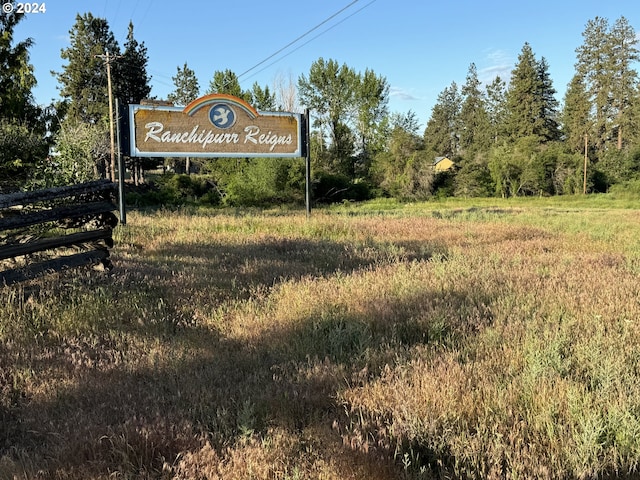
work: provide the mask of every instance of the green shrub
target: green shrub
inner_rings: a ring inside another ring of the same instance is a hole
[[[320,203],[338,203],[344,201],[363,201],[371,198],[371,188],[367,182],[355,181],[351,181],[346,175],[324,172],[317,173],[313,182],[312,191],[314,201]]]
[[[221,196],[210,178],[202,176],[175,174],[166,174],[159,177],[151,184],[128,193],[126,199],[128,204],[137,207],[160,205],[176,205],[195,204],[211,206],[219,205],[221,201]]]

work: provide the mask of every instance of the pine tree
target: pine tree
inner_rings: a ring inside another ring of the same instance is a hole
[[[465,83],[461,90],[463,98],[459,116],[460,146],[462,153],[472,155],[476,152],[486,150],[489,144],[489,120],[485,104],[484,94],[480,88],[481,83],[478,78],[476,66],[472,63],[469,68]]]
[[[103,60],[96,56],[108,53],[115,56],[119,54],[119,47],[105,19],[95,17],[90,13],[76,16],[76,22],[69,32],[71,46],[61,51],[61,57],[69,62],[63,67],[63,71],[56,74],[61,85],[60,92],[61,96],[69,101],[68,115],[81,121],[93,124],[108,121],[107,75]]]
[[[559,139],[559,127],[557,119],[558,111],[558,104],[555,98],[555,92],[548,71],[548,64],[544,58],[537,62],[530,45],[526,42],[518,58],[518,62],[512,73],[510,85],[507,94],[507,113],[506,122],[507,132],[511,141],[516,141],[521,138],[535,136],[543,143]]]
[[[148,97],[151,90],[150,82],[151,78],[147,73],[148,56],[144,42],[138,43],[134,36],[134,28],[133,23],[129,22],[127,40],[124,45],[124,51],[121,58],[117,59],[114,63],[114,71],[113,75],[114,83],[114,95],[119,99],[122,104],[138,104],[142,100]]]
[[[13,32],[16,25],[23,19],[25,15],[13,13],[0,13],[0,118],[22,123],[32,128],[38,126],[40,112],[34,103],[32,91],[36,84],[36,80],[33,71],[33,67],[29,62],[29,50],[33,45],[33,40],[28,38],[14,45]]]
[[[633,110],[633,104],[636,99],[635,94],[638,87],[638,74],[630,65],[640,60],[639,52],[636,47],[638,39],[634,30],[625,17],[620,17],[610,31],[611,50],[613,57],[612,63],[614,70],[612,74],[613,81],[612,88],[612,100],[615,110],[615,125],[617,132],[617,149],[621,150],[624,144],[630,139],[633,122],[632,114]]]
[[[242,90],[238,77],[233,71],[227,69],[224,71],[218,71],[214,72],[213,78],[210,82],[207,94],[216,93],[231,95],[244,100],[250,103],[252,99],[250,92],[246,92]]]
[[[613,104],[609,101],[613,85],[612,71],[614,70],[612,63],[612,47],[609,35],[609,25],[607,19],[600,17],[588,21],[583,34],[583,43],[576,51],[577,55],[576,72],[583,78],[592,108],[592,130],[589,135],[596,150],[603,151],[606,143],[610,141],[612,137]]]
[[[538,65],[530,45],[526,42],[518,58],[518,62],[511,75],[511,79],[507,95],[507,131],[511,140],[515,141],[519,138],[532,136],[541,130],[541,125],[539,97],[540,86],[538,72]]]
[[[274,111],[276,108],[276,103],[275,94],[271,92],[268,86],[262,87],[256,82],[252,85],[251,93],[251,99],[250,103],[259,111]]]
[[[182,69],[178,66],[176,76],[172,77],[175,89],[168,96],[168,100],[178,105],[185,106],[199,97],[199,84],[194,71],[188,67],[186,61]]]
[[[620,17],[612,28],[607,19],[600,17],[596,17],[586,24],[583,34],[583,43],[577,50],[576,72],[584,78],[585,89],[591,105],[592,127],[590,134],[596,152],[602,154],[610,144],[620,150],[629,143],[634,134],[633,127],[636,109],[634,105],[637,98],[638,74],[631,66],[640,59],[637,47],[638,41],[635,32],[625,17]]]
[[[490,137],[493,144],[498,144],[500,140],[504,138],[505,127],[507,107],[506,104],[506,93],[507,89],[506,84],[498,75],[491,83],[486,86],[486,108],[489,120],[490,128]]]
[[[590,108],[589,98],[588,98],[583,77],[579,74],[575,74],[568,86],[564,100],[564,107],[562,113],[562,128],[565,143],[572,152],[584,152],[584,136],[588,134],[591,129]]]
[[[560,127],[558,119],[559,113],[559,104],[555,96],[557,92],[553,86],[552,80],[548,71],[549,67],[546,60],[543,56],[538,63],[539,97],[539,115],[541,119],[540,126],[540,131],[536,134],[542,138],[544,142],[556,141],[560,139]]]
[[[437,101],[433,108],[424,133],[425,149],[435,156],[446,156],[451,157],[458,154],[459,150],[459,140],[460,134],[458,128],[459,117],[462,100],[456,83],[452,82],[450,86],[444,89],[437,97]]]

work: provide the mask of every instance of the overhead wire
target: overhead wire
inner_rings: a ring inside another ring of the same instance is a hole
[[[377,0],[372,0],[362,7],[326,29],[299,46],[292,50],[288,52],[282,56],[246,78],[251,78],[256,75],[272,66],[285,58],[290,55],[299,50],[313,41],[331,30],[344,22],[369,6]]]
[[[316,25],[297,37],[286,45],[254,65],[237,76],[238,81],[243,77],[306,37],[357,3],[360,0],[354,0]],[[282,56],[246,78],[251,78],[266,69],[307,45],[313,41],[344,22],[374,3],[377,0],[372,0],[362,7],[313,37],[301,45]],[[150,72],[156,74],[156,82],[166,85],[168,84],[158,80],[157,75],[168,77],[167,75],[160,72]],[[151,5],[151,2],[144,13],[142,18],[146,17]],[[134,11],[137,7],[139,0],[136,0],[136,4]]]
[[[261,61],[250,68],[246,70],[237,76],[238,80],[242,77],[261,65],[296,43],[300,40],[319,28],[323,25],[343,12],[359,1],[360,0],[353,0],[353,1],[332,15],[304,33],[274,53],[270,55]]]

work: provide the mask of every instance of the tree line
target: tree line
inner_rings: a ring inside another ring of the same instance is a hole
[[[261,111],[297,111],[308,107],[312,113],[311,150],[314,196],[317,201],[358,200],[386,195],[404,200],[425,199],[435,196],[485,196],[554,195],[606,191],[614,185],[633,188],[640,180],[640,90],[636,65],[640,59],[635,31],[624,16],[612,23],[598,16],[585,24],[582,44],[576,50],[575,73],[560,104],[545,57],[538,58],[529,42],[524,44],[508,79],[497,77],[485,85],[479,80],[476,65],[470,64],[464,83],[451,82],[438,96],[423,130],[414,112],[389,112],[389,85],[386,78],[367,68],[363,73],[333,59],[318,58],[306,73],[295,79],[276,79],[271,86],[254,85],[243,90],[237,75],[229,69],[216,70],[206,90],[202,91],[194,71],[184,61],[173,78],[174,88],[166,100],[182,106],[206,93],[226,93],[242,98]],[[51,72],[58,80],[61,100],[45,108],[36,106],[31,92],[36,83],[29,57],[32,39],[14,40],[13,29],[23,16],[2,13],[0,48],[0,188],[35,188],[110,176],[108,122],[107,67],[111,68],[113,93],[119,104],[139,103],[151,95],[147,48],[135,38],[132,22],[122,49],[104,19],[79,13],[70,31],[70,45],[60,52],[66,63],[60,72]],[[303,164],[296,159],[222,159],[202,160],[130,158],[127,164],[133,183],[144,183],[144,171],[163,163],[168,170],[199,175],[166,175],[155,182],[163,187],[155,200],[167,202],[188,198],[235,205],[301,202],[304,189]],[[449,157],[454,166],[444,172],[434,168],[435,158]]]

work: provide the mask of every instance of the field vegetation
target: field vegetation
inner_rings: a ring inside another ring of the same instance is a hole
[[[76,270],[0,290],[0,478],[105,479],[109,478],[260,479],[630,478],[638,473],[640,458],[640,214],[633,199],[607,195],[534,199],[447,200],[440,202],[401,204],[391,199],[315,210],[310,218],[291,210],[195,209],[131,211],[126,225],[116,228],[112,272]]]

